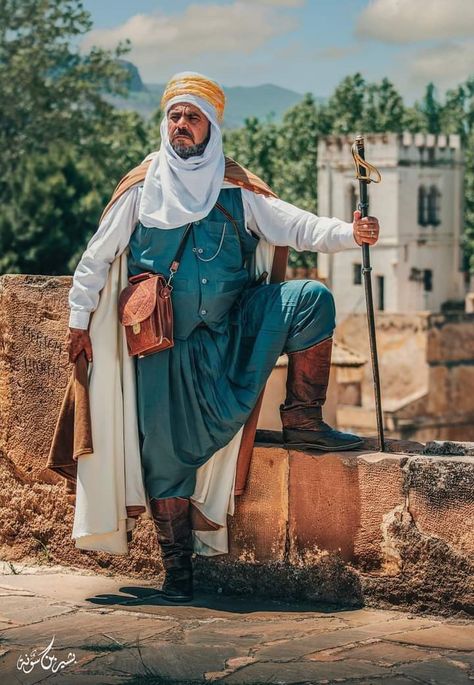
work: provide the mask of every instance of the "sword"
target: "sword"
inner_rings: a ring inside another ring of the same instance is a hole
[[[378,447],[381,452],[385,452],[384,429],[377,348],[372,288],[369,244],[362,242],[362,251],[363,266],[362,271],[364,278],[365,293],[371,355],[373,377],[378,435]],[[381,174],[376,168],[365,160],[365,147],[363,135],[357,135],[351,149],[356,171],[356,177],[359,181],[360,201],[358,207],[361,213],[362,218],[368,216],[368,198],[367,187],[370,182],[380,183],[381,179]],[[374,178],[370,177],[373,172],[377,176]]]

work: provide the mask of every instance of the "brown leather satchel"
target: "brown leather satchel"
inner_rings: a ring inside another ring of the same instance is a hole
[[[151,272],[145,272],[129,277],[129,285],[119,294],[118,309],[119,320],[125,328],[127,344],[129,355],[141,357],[173,347],[174,343],[173,332],[173,315],[171,299],[172,285],[172,278],[177,271],[192,224],[191,222],[186,228],[174,259],[171,264],[169,277]]]

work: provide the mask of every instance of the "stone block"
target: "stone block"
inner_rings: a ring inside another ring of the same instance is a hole
[[[395,635],[387,635],[385,639],[392,640],[400,643],[404,643],[426,647],[472,652],[474,648],[474,625],[457,626],[445,625],[436,625],[422,629],[416,629],[398,633]]]
[[[406,488],[408,499],[407,507],[417,528],[423,535],[446,542],[454,550],[464,555],[474,557],[474,457],[428,458],[420,458],[409,459],[406,480]],[[466,466],[470,463],[472,468]]]
[[[357,468],[357,454],[348,452],[335,454],[306,453],[294,450],[290,452],[289,497],[289,534],[290,558],[303,558],[322,550],[339,553],[344,560],[353,560],[355,532],[359,525],[360,507]]]
[[[429,364],[438,363],[457,362],[465,360],[472,360],[474,353],[474,314],[466,315],[461,316],[447,317],[442,315],[432,316],[430,319],[430,326],[427,338],[426,359]]]
[[[19,275],[0,276],[0,446],[21,472],[37,480],[56,482],[56,477],[45,468],[56,419],[71,369],[68,362],[64,340],[66,335],[68,316],[67,298],[71,277],[58,277]]]
[[[449,427],[450,421],[448,417],[465,416],[474,413],[474,366],[465,364],[451,366],[442,364],[430,367],[430,388],[434,389],[429,394],[427,400],[427,411],[430,416],[437,417],[445,417],[445,422]],[[469,436],[465,434],[464,440],[468,440]]]
[[[256,447],[253,454],[245,493],[237,498],[234,516],[229,519],[230,558],[254,561],[283,560],[285,555],[287,519],[288,515],[288,453],[285,449]]]
[[[361,455],[358,460],[359,525],[354,535],[354,557],[363,569],[368,570],[382,568],[385,573],[399,573],[401,560],[399,554],[390,541],[387,528],[393,517],[393,512],[404,506],[404,473],[401,466],[401,455],[395,455],[376,453],[371,455]]]

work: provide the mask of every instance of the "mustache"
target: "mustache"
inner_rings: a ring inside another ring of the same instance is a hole
[[[186,129],[178,129],[173,136],[173,139],[179,136],[182,136],[190,138],[194,143],[194,138],[190,132]]]

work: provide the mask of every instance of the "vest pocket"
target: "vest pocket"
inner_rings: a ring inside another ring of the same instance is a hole
[[[238,291],[242,291],[246,285],[249,279],[248,273],[247,272],[231,280],[216,280],[216,292],[218,293]]]

